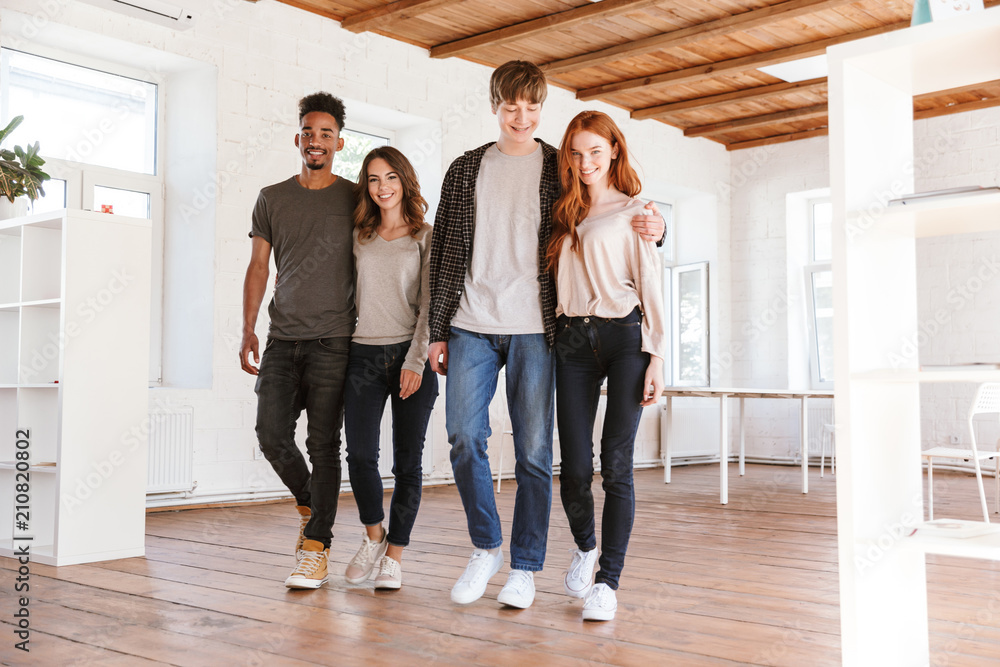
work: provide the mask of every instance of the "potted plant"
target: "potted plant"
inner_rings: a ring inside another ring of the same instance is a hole
[[[40,143],[36,142],[24,149],[20,146],[15,145],[12,150],[2,148],[3,141],[23,122],[23,116],[16,116],[0,133],[0,204],[7,204],[9,209],[7,216],[0,215],[0,217],[10,217],[11,211],[16,215],[26,213],[26,207],[21,213],[13,206],[19,198],[26,197],[28,201],[34,201],[44,194],[42,183],[50,178],[41,168],[45,161],[38,155]]]

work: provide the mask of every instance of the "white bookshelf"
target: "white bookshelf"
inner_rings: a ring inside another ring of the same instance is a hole
[[[833,268],[838,469],[837,483],[840,598],[843,665],[929,665],[925,556],[929,553],[1000,560],[1000,538],[996,534],[966,539],[909,534],[923,519],[919,386],[924,382],[969,382],[1000,381],[1000,371],[983,369],[919,370],[917,358],[900,354],[901,341],[914,340],[918,331],[915,240],[922,237],[1000,230],[1000,194],[976,194],[890,207],[886,201],[914,191],[913,95],[1000,79],[1000,8],[848,43],[828,49],[831,171],[834,214]]]
[[[149,339],[150,221],[92,212],[65,210],[0,221],[0,387],[0,555],[11,556],[18,544],[30,544],[32,560],[58,566],[144,554],[144,519],[147,454],[145,440],[133,445],[147,418],[147,376]],[[16,434],[20,428],[30,430],[29,531],[15,528],[16,483],[24,482],[16,463]],[[31,541],[14,540],[29,535]]]

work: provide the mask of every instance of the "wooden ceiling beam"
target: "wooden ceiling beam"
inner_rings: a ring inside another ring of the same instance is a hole
[[[716,95],[689,99],[640,109],[636,109],[631,112],[631,118],[638,120],[653,118],[662,118],[678,113],[690,111],[702,111],[734,103],[753,102],[776,95],[800,92],[814,92],[826,90],[827,82],[826,76],[798,82],[785,82],[734,91]]]
[[[993,107],[1000,106],[1000,97],[996,97],[955,104],[948,106],[913,112],[915,120],[942,116],[962,112]]]
[[[729,143],[726,147],[728,151],[750,148],[819,136],[827,135],[829,131],[827,127],[810,130],[790,133],[746,141]],[[959,104],[914,112],[914,118],[917,120],[1000,106],[1000,97],[992,97]],[[915,99],[929,99],[937,96],[961,93],[981,88],[985,85],[982,83],[969,86],[915,96]],[[745,126],[737,129],[747,129]]]
[[[691,127],[684,130],[684,135],[688,137],[698,137],[737,131],[791,121],[804,120],[828,116],[828,105],[825,103],[756,116],[726,121],[702,126]]]
[[[578,91],[577,98],[581,100],[591,100],[606,97],[620,93],[633,93],[645,90],[673,85],[686,84],[720,75],[735,74],[760,67],[823,54],[831,46],[909,27],[909,20],[831,38],[723,61],[710,63],[654,75],[619,81]]]
[[[745,89],[709,96],[689,99],[631,111],[631,118],[638,120],[653,118],[664,118],[674,114],[695,111],[703,111],[736,103],[755,102],[772,96],[803,92],[824,92],[827,87],[827,78],[822,77],[796,82],[784,82]],[[1000,80],[995,82],[979,83],[944,91],[937,91],[916,96],[915,100],[923,100],[964,93],[979,90],[992,84],[1000,84]]]
[[[344,18],[340,25],[345,29],[358,33],[385,27],[389,23],[409,19],[459,2],[462,0],[398,0],[389,4],[373,8]]]
[[[606,0],[530,20],[432,47],[429,55],[434,58],[461,56],[479,48],[493,46],[537,35],[545,31],[556,29],[565,29],[581,23],[590,22],[636,10],[655,4],[659,0]]]
[[[848,4],[858,0],[790,0],[782,3],[730,16],[662,34],[617,45],[593,52],[541,65],[541,69],[548,75],[553,75],[600,65],[665,49],[673,48],[728,33],[742,31],[784,20]]]
[[[332,19],[336,21],[342,21],[345,16],[318,7],[313,3],[303,2],[299,0],[277,0],[283,4],[310,12],[317,15]]]
[[[824,136],[829,133],[829,129],[824,127],[810,130],[779,135],[753,140],[729,143],[725,147],[729,151],[745,149],[780,143],[782,143],[819,136]]]

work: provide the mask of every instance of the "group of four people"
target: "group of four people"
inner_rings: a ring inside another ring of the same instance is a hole
[[[318,588],[328,580],[328,554],[340,488],[340,424],[344,423],[349,474],[365,536],[344,574],[348,583],[362,583],[375,574],[375,588],[400,588],[402,558],[421,501],[423,439],[438,390],[436,374],[446,375],[446,420],[455,480],[465,511],[474,553],[450,595],[460,605],[478,600],[505,560],[488,456],[489,408],[503,367],[515,450],[516,497],[510,540],[510,576],[496,600],[514,608],[530,607],[535,595],[533,574],[544,565],[551,502],[553,414],[556,401],[561,451],[560,495],[576,545],[563,583],[566,593],[584,600],[583,619],[611,620],[634,514],[632,452],[642,407],[654,403],[663,389],[664,318],[657,244],[664,230],[655,206],[635,199],[641,187],[621,131],[606,114],[586,110],[572,119],[558,150],[534,137],[547,91],[544,75],[534,64],[511,60],[493,72],[489,102],[501,128],[498,140],[457,157],[446,173],[433,228],[423,220],[427,209],[412,164],[394,147],[376,148],[365,157],[356,186],[332,173],[333,155],[343,147],[344,107],[334,96],[319,92],[300,100],[300,129],[294,140],[303,160],[300,174],[261,191],[253,215],[251,259],[245,282],[241,367],[257,377],[257,433],[262,452],[295,498],[301,521],[294,569],[285,584],[293,588]],[[599,562],[592,491],[594,422],[604,379],[608,398],[600,452],[605,496]],[[378,468],[379,427],[386,400],[391,401],[394,485],[386,531],[381,478]],[[254,329],[267,282],[272,250],[277,271],[267,343],[262,355]],[[306,409],[308,465],[294,441],[296,420]]]

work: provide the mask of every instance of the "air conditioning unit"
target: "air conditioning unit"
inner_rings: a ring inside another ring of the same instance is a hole
[[[178,30],[186,30],[193,26],[194,22],[193,13],[176,4],[159,0],[81,0],[82,2],[121,13],[130,16],[146,20]]]

